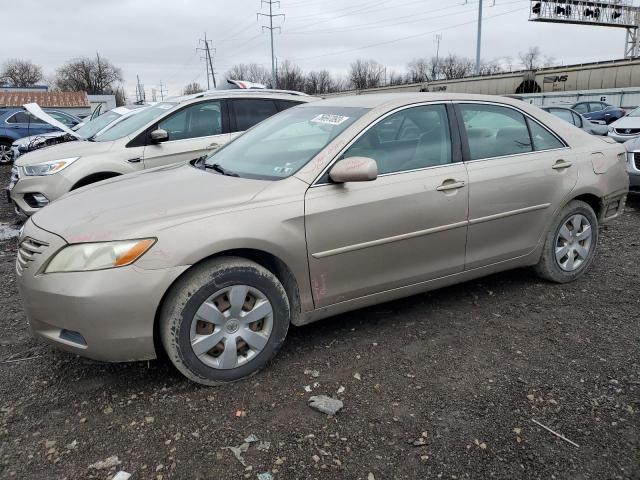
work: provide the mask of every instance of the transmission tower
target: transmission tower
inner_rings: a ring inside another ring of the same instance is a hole
[[[277,88],[277,80],[275,60],[274,47],[274,39],[273,34],[274,30],[282,31],[280,26],[273,27],[273,21],[274,17],[281,17],[285,18],[285,14],[273,14],[273,6],[276,5],[280,9],[280,2],[272,0],[261,0],[261,6],[266,3],[269,7],[269,14],[259,12],[257,15],[258,20],[262,16],[269,18],[269,26],[262,26],[263,31],[266,29],[270,31],[271,52],[272,74],[272,82],[273,88]]]
[[[205,53],[205,57],[202,57],[205,61],[207,72],[207,89],[210,90],[210,83],[209,72],[211,72],[211,77],[213,84],[214,88],[216,88],[216,84],[215,73],[212,60],[211,51],[216,52],[215,48],[211,47],[212,40],[208,40],[205,31],[204,38],[199,40],[203,45],[203,47],[199,47],[195,50],[202,51]]]
[[[159,84],[159,91],[161,99],[161,101],[164,101],[164,94],[168,92],[169,91],[165,88],[164,88],[165,86],[161,80]]]

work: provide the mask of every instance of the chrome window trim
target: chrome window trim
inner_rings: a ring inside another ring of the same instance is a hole
[[[337,153],[315,179],[311,183],[310,188],[336,184],[330,183],[317,183],[333,165],[337,162],[339,157],[372,128],[386,118],[391,115],[407,109],[422,106],[444,105],[446,109],[446,104],[451,104],[451,101],[435,100],[434,101],[420,102],[401,106],[387,112],[368,125],[361,131]],[[457,164],[463,162],[452,162],[448,164],[439,165],[408,170],[403,170],[379,175],[378,178],[405,173],[444,167]],[[452,146],[453,149],[453,141]]]
[[[519,153],[507,155],[491,157],[484,158],[480,159],[470,160],[463,162],[466,164],[470,164],[487,161],[489,160],[504,159],[529,155],[535,154],[539,154],[547,152],[559,151],[570,150],[572,147],[562,147],[560,148],[550,149]]]

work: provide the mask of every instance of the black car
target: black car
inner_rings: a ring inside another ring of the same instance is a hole
[[[572,109],[591,120],[603,121],[609,124],[621,118],[626,115],[626,111],[620,107],[616,107],[601,101],[582,101],[576,103],[570,107]]]

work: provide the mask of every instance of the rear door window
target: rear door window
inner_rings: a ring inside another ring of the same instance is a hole
[[[7,119],[7,123],[26,123],[24,124],[31,123],[29,124],[37,123],[41,124],[46,123],[41,120],[27,112],[18,112],[13,115]]]
[[[235,99],[231,101],[231,111],[235,118],[236,131],[244,131],[275,114],[277,110],[275,102],[269,99]]]
[[[511,108],[501,106],[481,104],[459,104],[468,141],[469,151],[471,160],[481,159],[532,152],[533,148],[526,120],[523,114]]]
[[[556,136],[536,122],[528,118],[527,121],[533,142],[533,146],[536,151],[540,151],[561,148],[565,146]]]
[[[589,104],[587,103],[581,103],[574,106],[574,110],[581,114],[588,113],[589,111]]]
[[[289,108],[291,108],[300,104],[301,102],[294,101],[290,100],[275,100],[276,105],[278,111],[283,111]]]

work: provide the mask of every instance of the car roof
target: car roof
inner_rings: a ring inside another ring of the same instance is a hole
[[[333,96],[313,103],[312,106],[354,107],[371,109],[381,107],[394,107],[416,103],[427,102],[466,101],[500,103],[521,108],[529,104],[518,99],[508,97],[491,95],[481,95],[457,93],[408,92],[401,92],[399,93],[388,93],[366,94],[343,96]]]
[[[175,102],[180,103],[205,98],[230,98],[245,97],[270,98],[288,100],[297,100],[303,102],[307,102],[320,97],[312,97],[302,92],[286,90],[266,89],[231,89],[227,90],[210,90],[194,94],[168,98],[166,102]]]

